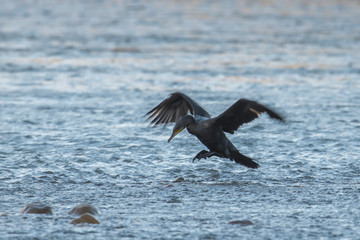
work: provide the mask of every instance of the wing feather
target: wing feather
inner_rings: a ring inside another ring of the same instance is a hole
[[[281,116],[270,109],[256,102],[245,99],[240,99],[231,106],[224,112],[215,118],[215,124],[220,127],[224,131],[233,134],[242,124],[250,122],[259,117],[259,115],[265,112],[272,118],[282,121],[285,121]]]
[[[171,122],[175,122],[179,120],[183,116],[189,113],[193,115],[196,115],[209,118],[211,117],[209,113],[205,110],[197,103],[185,94],[178,92],[174,92],[169,97],[164,100],[158,105],[149,111],[146,115],[149,115],[147,120],[152,119],[151,124],[157,125],[170,123]]]

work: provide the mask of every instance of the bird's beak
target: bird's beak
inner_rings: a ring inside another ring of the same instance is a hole
[[[180,133],[183,129],[177,129],[179,130],[174,130],[172,134],[168,140],[169,143],[176,135]]]

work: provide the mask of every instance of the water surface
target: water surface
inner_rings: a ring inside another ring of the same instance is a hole
[[[357,239],[360,234],[359,196],[360,192],[360,123],[359,118],[360,108],[360,4],[356,1],[265,1],[261,2],[245,1],[77,1],[19,1],[1,1],[0,18],[0,206],[1,237],[8,239],[98,239],[102,238],[213,239]],[[168,144],[172,126],[152,128],[144,121],[144,114],[174,91],[182,91],[197,101],[215,117],[240,98],[253,99],[273,108],[286,118],[286,125],[264,116],[241,128],[229,137],[242,153],[253,158],[262,167],[253,170],[216,157],[192,163],[192,159],[203,147],[197,139],[184,131]],[[84,202],[93,204],[101,213],[97,218],[101,225],[80,227],[69,224],[73,218],[66,214],[72,207]],[[51,205],[54,214],[50,216],[20,215],[21,208],[32,201]],[[250,220],[254,225],[247,226],[227,224],[237,220]],[[186,181],[173,183],[180,176]]]

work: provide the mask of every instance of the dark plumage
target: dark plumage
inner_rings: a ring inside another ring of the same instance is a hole
[[[260,166],[250,158],[241,154],[226,136],[224,132],[233,134],[242,124],[247,123],[259,117],[260,114],[266,112],[272,118],[284,121],[278,114],[266,107],[256,102],[245,99],[241,99],[236,102],[225,111],[217,117],[211,118],[210,114],[192,99],[184,94],[179,92],[174,92],[157,106],[147,113],[149,119],[153,118],[151,123],[155,125],[166,124],[172,122],[176,122],[173,132],[168,141],[169,142],[186,127],[188,132],[196,136],[210,151],[203,150],[196,155],[193,160],[215,156],[223,158],[227,158],[245,166],[252,168],[256,168]],[[187,115],[189,111],[191,115]]]

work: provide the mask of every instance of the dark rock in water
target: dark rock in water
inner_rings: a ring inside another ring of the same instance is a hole
[[[182,177],[181,177],[177,178],[177,179],[172,182],[175,183],[176,183],[185,181],[186,180]]]
[[[92,224],[98,224],[100,223],[95,217],[88,213],[84,213],[86,214],[82,214],[79,218],[75,219],[70,223],[73,224],[79,224],[83,223]]]
[[[254,223],[248,220],[233,220],[235,221],[231,221],[227,224],[238,224],[244,226],[253,225]]]
[[[41,204],[33,203],[27,205],[21,210],[21,214],[52,214],[52,211],[50,206],[46,206]]]
[[[81,204],[77,206],[75,206],[70,212],[69,210],[68,214],[77,215],[82,215],[86,213],[93,214],[91,215],[95,215],[99,214],[96,208],[93,206],[89,204]]]
[[[166,185],[165,188],[175,187],[173,186],[175,185],[170,184]]]

